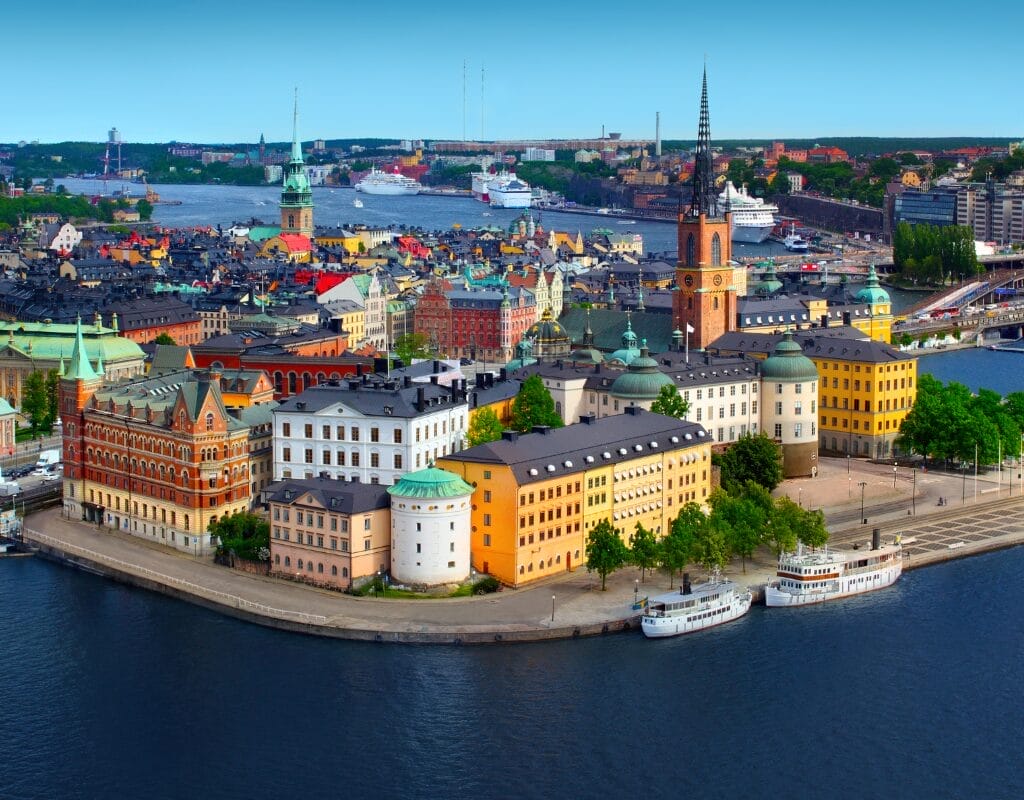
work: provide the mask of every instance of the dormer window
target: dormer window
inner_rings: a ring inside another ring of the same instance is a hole
[[[212,412],[207,412],[205,419],[206,427],[206,431],[211,432],[214,430],[214,416]]]

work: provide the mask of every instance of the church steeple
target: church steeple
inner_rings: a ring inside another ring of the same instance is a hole
[[[294,91],[293,126],[293,134],[291,154],[291,160],[293,163],[297,161],[304,163],[301,148],[301,144],[298,137],[298,92],[296,87]]]
[[[697,144],[696,143],[693,177],[693,191],[691,203],[687,216],[697,217],[702,214],[710,218],[717,217],[717,197],[715,191],[711,149],[706,65],[703,74]]]
[[[71,357],[71,364],[64,377],[68,380],[79,380],[86,381],[97,380],[100,376],[94,370],[87,356],[83,338],[81,318],[79,315],[76,321],[76,336]]]
[[[293,116],[293,136],[290,162],[286,165],[280,203],[281,215],[281,233],[300,234],[310,238],[313,233],[313,201],[311,187],[305,168],[305,164],[298,134],[298,109],[296,88]]]

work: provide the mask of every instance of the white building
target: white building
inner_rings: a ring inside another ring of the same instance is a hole
[[[405,475],[387,490],[391,497],[391,574],[396,581],[417,586],[434,586],[461,582],[469,577],[471,566],[471,497],[475,489],[454,473],[431,467]]]
[[[329,307],[331,303],[340,300],[348,300],[357,304],[364,311],[363,338],[361,342],[350,342],[350,348],[357,348],[367,343],[378,350],[385,350],[390,344],[387,340],[387,297],[377,269],[369,273],[353,275],[316,297],[318,303]]]
[[[527,147],[524,151],[522,161],[540,161],[551,162],[555,161],[555,150],[535,147]]]
[[[419,385],[406,375],[391,380],[376,375],[348,380],[335,380],[310,388],[282,403],[274,414],[274,479],[326,477],[376,484],[392,484],[408,472],[425,468],[441,457],[462,449],[468,426],[468,410],[464,381],[458,381],[447,387],[433,382]]]

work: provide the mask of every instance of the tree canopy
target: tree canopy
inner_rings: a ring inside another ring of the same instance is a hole
[[[208,530],[211,535],[218,537],[219,543],[217,552],[220,556],[233,552],[239,558],[252,561],[265,561],[269,556],[269,546],[270,526],[268,522],[259,516],[250,512],[238,512],[233,514],[226,515],[208,525]]]
[[[618,529],[614,528],[608,520],[604,519],[597,523],[591,530],[588,536],[586,550],[586,567],[588,572],[597,572],[601,578],[601,588],[603,592],[606,588],[606,579],[607,575],[625,565],[629,558],[629,551],[620,536]]]
[[[641,569],[641,580],[645,581],[646,571],[655,567],[659,557],[659,545],[654,533],[637,521],[635,531],[630,540],[630,562]]]
[[[420,333],[407,333],[397,337],[392,345],[392,349],[396,356],[407,366],[412,364],[414,360],[430,358],[429,340],[426,334]]]
[[[562,419],[555,410],[554,400],[539,375],[533,374],[524,381],[512,403],[511,416],[511,424],[514,429],[523,432],[530,432],[534,426],[546,425],[555,428],[563,427]]]
[[[719,458],[722,486],[731,493],[738,492],[749,480],[766,488],[770,491],[776,488],[783,479],[782,469],[781,448],[762,431],[756,435],[748,433],[742,436]]]
[[[470,422],[467,433],[467,442],[471,447],[500,439],[503,431],[503,425],[495,412],[490,407],[485,407],[475,412]]]
[[[689,409],[689,402],[683,399],[675,385],[668,384],[661,387],[658,395],[652,403],[650,411],[679,419],[685,419]]]
[[[926,224],[911,225],[906,222],[900,222],[893,233],[893,260],[903,278],[921,283],[941,284],[947,279],[964,279],[980,273],[984,268],[978,262],[975,249],[973,228],[966,226],[934,226]]]

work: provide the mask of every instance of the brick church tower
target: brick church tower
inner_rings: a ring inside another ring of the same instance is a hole
[[[282,234],[300,234],[310,238],[313,234],[313,200],[310,182],[305,170],[305,164],[297,129],[298,114],[296,90],[293,118],[293,139],[290,159],[284,170],[284,178],[280,202]]]
[[[75,341],[69,368],[59,376],[59,406],[63,438],[63,492],[65,516],[71,519],[85,519],[83,462],[85,437],[83,409],[103,383],[102,357],[97,352],[97,369],[93,368],[86,353],[80,316],[78,316]],[[89,521],[99,521],[102,517],[102,509],[92,508],[88,515]]]
[[[736,327],[737,297],[731,262],[731,233],[729,212],[719,217],[711,151],[706,72],[705,68],[702,87],[699,128],[693,176],[693,195],[689,208],[678,216],[678,261],[676,269],[676,282],[678,289],[674,296],[673,312],[675,328],[688,334],[690,347],[701,350],[720,336]]]

